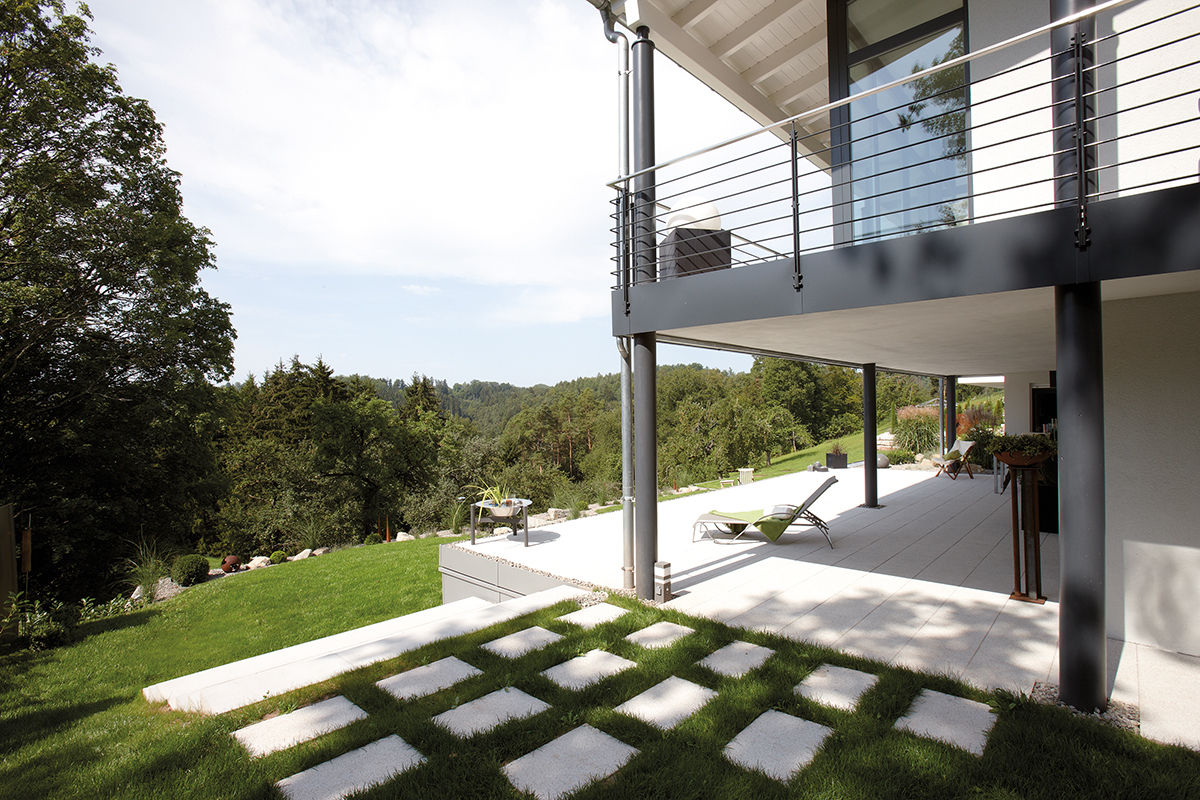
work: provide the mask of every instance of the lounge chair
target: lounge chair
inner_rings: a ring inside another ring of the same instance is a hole
[[[944,473],[955,480],[965,465],[970,480],[974,478],[969,464],[968,457],[975,444],[975,441],[963,440],[956,440],[949,451],[945,455],[932,457],[931,461],[939,467],[935,477]]]
[[[799,525],[816,527],[824,536],[830,547],[833,548],[827,523],[811,511],[811,507],[831,485],[837,482],[836,476],[831,476],[823,483],[800,505],[777,505],[768,513],[758,510],[735,512],[712,511],[697,518],[693,526],[693,542],[697,540],[697,535],[713,538],[713,533],[733,534],[733,540],[740,538],[750,527],[759,530],[773,543],[777,543],[790,527]]]

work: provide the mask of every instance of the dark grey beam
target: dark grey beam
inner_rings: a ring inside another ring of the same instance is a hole
[[[948,452],[957,438],[957,376],[946,376],[945,381],[946,398],[945,403],[945,440],[943,444],[943,452]]]
[[[1090,203],[1091,246],[1085,263],[1077,263],[1074,241],[1076,210],[1070,206],[1022,216],[803,255],[805,292],[795,293],[792,258],[738,268],[722,270],[631,287],[631,315],[626,318],[622,291],[613,292],[613,335],[689,328],[695,326],[1047,287],[1084,280],[1104,280],[1193,271],[1200,262],[1200,184],[1192,184]]]
[[[864,432],[864,462],[865,492],[864,505],[869,508],[878,508],[878,477],[876,379],[876,364],[871,363],[862,365]]]

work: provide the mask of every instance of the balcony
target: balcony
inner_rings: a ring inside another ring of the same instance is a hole
[[[1050,25],[962,54],[962,35],[873,67],[854,85],[866,87],[849,97],[613,181],[613,331],[617,336],[655,331],[659,340],[767,354],[813,357],[836,363],[866,363],[933,374],[1053,369],[1051,286],[1088,280],[1105,280],[1105,300],[1197,290],[1200,134],[1197,103],[1200,63],[1194,56],[1200,31],[1200,7],[1146,2],[1104,4],[1092,41],[1051,45]],[[953,352],[938,344],[938,333],[920,333],[931,314],[947,322],[979,322]],[[993,339],[998,331],[1015,331],[1012,346],[997,354]],[[880,334],[891,329],[908,331],[903,349]],[[1082,91],[1063,93],[1063,63]],[[825,312],[839,312],[834,336]],[[1063,169],[1079,153],[1079,171]],[[991,351],[986,364],[972,354]]]

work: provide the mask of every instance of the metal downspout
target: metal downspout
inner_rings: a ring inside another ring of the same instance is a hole
[[[632,357],[628,341],[618,336],[616,343],[621,359],[620,372],[622,483],[623,558],[622,565],[623,588],[630,589],[634,587],[634,510],[633,505],[634,479],[633,432]],[[618,167],[620,176],[629,174],[629,40],[624,34],[616,30],[610,5],[606,4],[599,8],[604,24],[604,33],[607,41],[618,45]],[[624,286],[630,277],[624,269],[624,259],[620,259],[622,265],[619,281]]]

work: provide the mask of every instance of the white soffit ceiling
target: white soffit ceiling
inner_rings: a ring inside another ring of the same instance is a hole
[[[649,27],[656,48],[760,124],[767,125],[829,102],[825,0],[623,0],[615,1],[612,8],[622,23],[632,30],[642,25]],[[814,160],[827,167],[823,150],[829,143],[827,116],[805,122],[802,133],[816,133],[806,150],[817,155]]]

